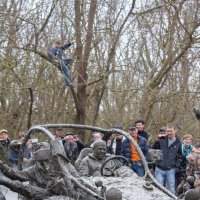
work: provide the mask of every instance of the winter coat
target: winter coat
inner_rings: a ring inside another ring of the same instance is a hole
[[[142,131],[138,131],[138,135],[142,137],[144,137],[148,142],[149,134],[150,133],[148,133],[143,130]]]
[[[178,138],[168,147],[168,137],[163,138],[165,139],[161,139],[157,141],[156,141],[152,147],[154,149],[158,149],[162,150],[163,156],[163,160],[159,162],[158,161],[157,167],[158,167],[163,170],[169,170],[172,168],[176,168],[180,167],[181,159],[182,157],[181,142]]]
[[[125,139],[124,135],[122,138],[123,139],[118,140],[117,141],[115,137],[111,142],[111,146],[108,148],[107,153],[118,155],[122,154],[121,153],[121,149],[122,143]]]
[[[9,157],[8,159],[9,153],[10,140],[8,139],[5,141],[0,141],[0,150],[1,160],[5,162],[4,163],[8,164],[9,162]]]
[[[49,53],[49,57],[60,60],[62,60],[62,57],[63,51],[70,47],[72,44],[73,43],[68,43],[64,45],[59,48],[55,47],[53,47],[51,48]]]
[[[121,155],[125,157],[125,159],[126,157],[128,161],[131,162],[132,149],[131,148],[130,141],[127,139],[125,139],[122,143],[121,151]],[[138,135],[138,143],[137,143],[138,145],[141,149],[145,157],[146,159],[147,157],[148,151],[148,147],[147,140],[145,138]]]

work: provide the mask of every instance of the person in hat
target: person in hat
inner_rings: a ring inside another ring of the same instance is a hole
[[[8,131],[5,129],[1,129],[0,132],[0,157],[5,163],[9,164],[9,158],[8,153],[9,149],[10,141],[8,137]],[[1,191],[1,187],[0,189],[0,199],[4,199],[5,198]],[[0,171],[0,176],[3,176],[2,172],[1,174],[1,169]]]
[[[126,138],[122,143],[121,155],[125,157],[131,164],[131,169],[139,175],[137,176],[143,177],[145,173],[144,168],[142,165],[142,162],[140,157],[137,151],[132,143]],[[138,130],[134,124],[129,130],[130,135],[138,145],[141,149],[145,157],[147,158],[148,152],[148,147],[147,140],[143,137],[139,135],[138,134]]]
[[[166,135],[167,137],[166,129],[167,131],[167,127],[164,126],[160,128],[159,131],[157,138],[157,140],[151,145],[154,146],[154,144],[158,141],[162,139],[165,139]],[[152,174],[155,175],[156,162],[151,162],[153,163],[149,163],[148,165]]]
[[[158,137],[159,139],[163,139],[167,136],[167,132],[165,131],[167,131],[167,127],[164,126],[159,129],[159,133]]]
[[[165,138],[167,135],[167,127],[164,126],[159,129],[159,133],[158,133],[156,141],[154,142],[152,146],[154,146],[155,142],[162,140],[160,139],[165,139]]]
[[[0,132],[0,152],[1,158],[4,162],[8,164],[9,162],[8,154],[10,144],[10,140],[8,136],[8,131],[5,129],[1,129]]]

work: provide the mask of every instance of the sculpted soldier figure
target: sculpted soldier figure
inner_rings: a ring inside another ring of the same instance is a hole
[[[111,154],[106,154],[107,149],[106,147],[106,143],[102,140],[98,140],[93,143],[93,153],[90,154],[81,161],[79,168],[79,174],[82,176],[100,176],[100,170],[102,165],[110,155]]]
[[[194,186],[196,189],[200,189],[200,145],[196,145],[195,148],[194,152],[189,156],[187,157],[188,163],[186,170],[187,178],[188,180],[192,180],[193,178],[194,182]]]
[[[0,178],[0,184],[7,186],[12,190],[19,192],[24,196],[30,199],[44,199],[48,197],[54,196],[58,196],[63,195],[67,197],[72,197],[75,199],[85,199],[86,197],[90,199],[96,199],[98,196],[98,192],[93,188],[83,181],[79,176],[73,165],[70,164],[69,160],[65,157],[64,150],[61,140],[51,140],[50,144],[45,142],[41,143],[39,149],[34,152],[35,164],[32,166],[21,171],[14,170],[0,160],[0,168],[5,175],[10,178]],[[23,183],[21,182],[25,182],[29,180],[29,184]],[[15,180],[19,181],[11,181],[10,179]]]

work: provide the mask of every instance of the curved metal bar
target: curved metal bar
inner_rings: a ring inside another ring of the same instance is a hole
[[[41,125],[36,125],[38,126],[34,126],[29,129],[25,136],[25,138],[21,146],[19,154],[19,158],[18,167],[20,171],[22,169],[23,153],[26,147],[26,145],[28,141],[30,138],[31,134],[35,132],[37,130],[38,130],[45,133],[50,139],[55,140],[55,138],[49,130],[45,128],[40,126]]]
[[[41,131],[45,133],[46,133],[47,137],[48,135],[50,139],[54,140],[55,138],[49,130],[44,127],[40,126],[41,125],[37,125],[32,127],[28,130],[27,135],[28,136],[30,137],[31,133],[36,131],[37,130]]]
[[[85,129],[94,131],[98,131],[104,133],[112,133],[112,129],[104,129],[97,127],[85,125],[73,124],[46,124],[42,125],[37,125],[45,128],[69,128]]]
[[[42,132],[46,133],[46,134],[50,139],[55,140],[55,138],[49,130],[39,125],[37,125],[32,127],[28,130],[28,131],[25,136],[25,138],[21,146],[21,149],[24,150],[26,146],[26,144],[30,138],[31,134],[35,132],[37,130],[41,131]]]

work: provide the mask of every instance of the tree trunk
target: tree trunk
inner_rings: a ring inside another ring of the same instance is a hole
[[[89,56],[91,51],[92,35],[94,21],[97,5],[97,0],[95,0],[91,1],[88,16],[88,20],[87,31],[85,47],[83,50],[83,44],[81,38],[82,38],[81,31],[82,30],[81,23],[81,14],[80,9],[81,11],[81,5],[79,0],[75,0],[75,17],[76,43],[77,45],[75,53],[78,63],[78,67],[77,65],[78,71],[78,78],[77,99],[76,112],[75,123],[80,124],[85,124],[86,116],[86,98],[87,100],[86,91],[86,84],[88,80],[87,71]]]

